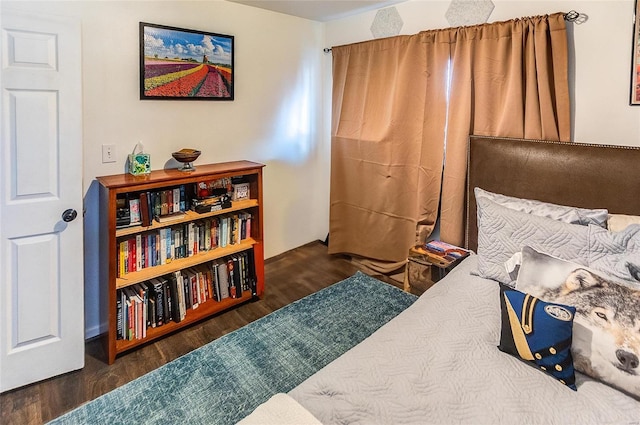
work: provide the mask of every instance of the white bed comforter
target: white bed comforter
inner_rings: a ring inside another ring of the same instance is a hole
[[[620,392],[578,373],[576,393],[545,374],[497,349],[500,333],[499,287],[497,283],[469,274],[476,269],[477,256],[470,256],[443,280],[427,291],[409,308],[365,340],[296,387],[289,394],[324,424],[442,424],[459,423],[484,424],[640,424],[640,402]]]

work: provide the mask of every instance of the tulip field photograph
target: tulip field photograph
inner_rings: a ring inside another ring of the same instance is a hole
[[[145,23],[140,23],[140,95],[141,99],[178,99],[201,100],[233,100],[233,36]]]

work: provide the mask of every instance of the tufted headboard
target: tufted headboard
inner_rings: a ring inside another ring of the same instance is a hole
[[[477,187],[493,192],[511,196],[585,208],[607,208],[610,213],[619,214],[640,215],[640,148],[634,147],[557,142],[477,136],[470,136],[468,151],[466,227],[465,246],[470,249],[477,250],[477,226],[476,205],[473,189]]]

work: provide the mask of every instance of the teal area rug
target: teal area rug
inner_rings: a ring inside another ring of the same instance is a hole
[[[361,341],[412,304],[417,297],[359,272],[353,276],[284,307],[171,362],[50,422],[55,424],[234,424],[276,393],[289,391],[314,373]]]

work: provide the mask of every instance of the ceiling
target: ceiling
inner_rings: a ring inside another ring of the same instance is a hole
[[[407,0],[227,0],[229,1],[291,15],[316,21],[325,22],[388,6],[406,1]]]

